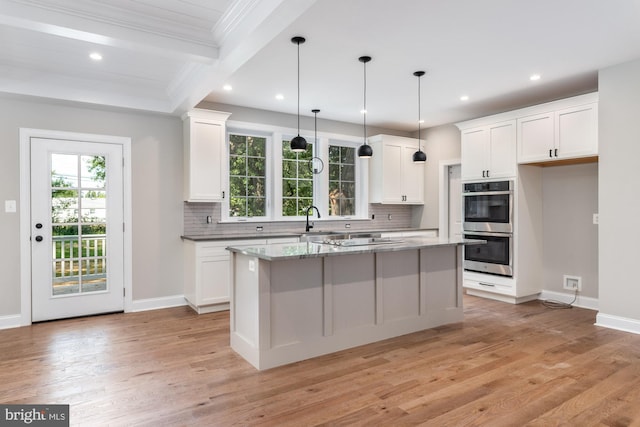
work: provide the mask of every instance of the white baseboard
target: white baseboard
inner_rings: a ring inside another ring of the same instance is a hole
[[[596,321],[595,325],[599,326],[631,333],[640,334],[640,320],[612,315],[598,313],[596,317]]]
[[[554,300],[559,301],[565,303],[570,303],[574,298],[574,293],[566,293],[544,290],[540,294],[538,298],[540,300]],[[577,307],[594,310],[598,310],[599,304],[599,300],[595,298],[590,297],[586,297],[578,295],[575,302],[572,305]]]
[[[159,309],[175,307],[187,305],[187,303],[183,295],[175,295],[173,296],[144,299],[136,300],[132,301],[131,312],[135,312]]]
[[[21,317],[21,315],[16,315],[0,316],[0,329],[6,329],[18,327],[22,326]]]

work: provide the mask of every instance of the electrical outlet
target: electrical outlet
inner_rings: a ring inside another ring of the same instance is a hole
[[[599,223],[599,215],[598,213],[594,213],[593,216],[593,223],[594,225],[598,225]]]
[[[564,275],[563,278],[563,289],[574,291],[581,291],[582,289],[581,283],[582,281],[581,277],[577,276]]]

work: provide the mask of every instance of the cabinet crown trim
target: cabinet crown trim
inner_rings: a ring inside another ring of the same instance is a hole
[[[194,109],[187,112],[182,115],[182,120],[185,120],[189,118],[211,120],[222,121],[226,121],[232,113],[225,112],[213,110],[201,109]]]
[[[529,116],[581,105],[583,104],[598,103],[598,91],[586,94],[558,100],[510,111],[489,116],[482,117],[462,122],[455,123],[460,131],[473,128],[497,123],[506,121],[515,120]]]

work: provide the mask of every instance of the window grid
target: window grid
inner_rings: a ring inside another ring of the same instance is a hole
[[[263,217],[267,215],[266,208],[266,138],[248,135],[229,134],[229,217]]]
[[[313,143],[308,143],[306,151],[301,153],[293,152],[290,148],[290,141],[284,139],[282,142],[282,215],[286,217],[297,216],[305,216],[307,210],[313,203],[314,192],[313,175],[311,168],[311,161],[313,157]]]
[[[356,214],[356,197],[355,148],[336,145],[329,145],[329,184],[328,207],[330,216],[350,216]]]

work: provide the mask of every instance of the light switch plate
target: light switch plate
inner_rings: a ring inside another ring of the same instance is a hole
[[[594,213],[593,216],[593,223],[594,225],[598,225],[599,223],[599,215],[598,213]]]
[[[17,204],[15,200],[5,200],[5,212],[8,213],[15,213],[17,209]]]

